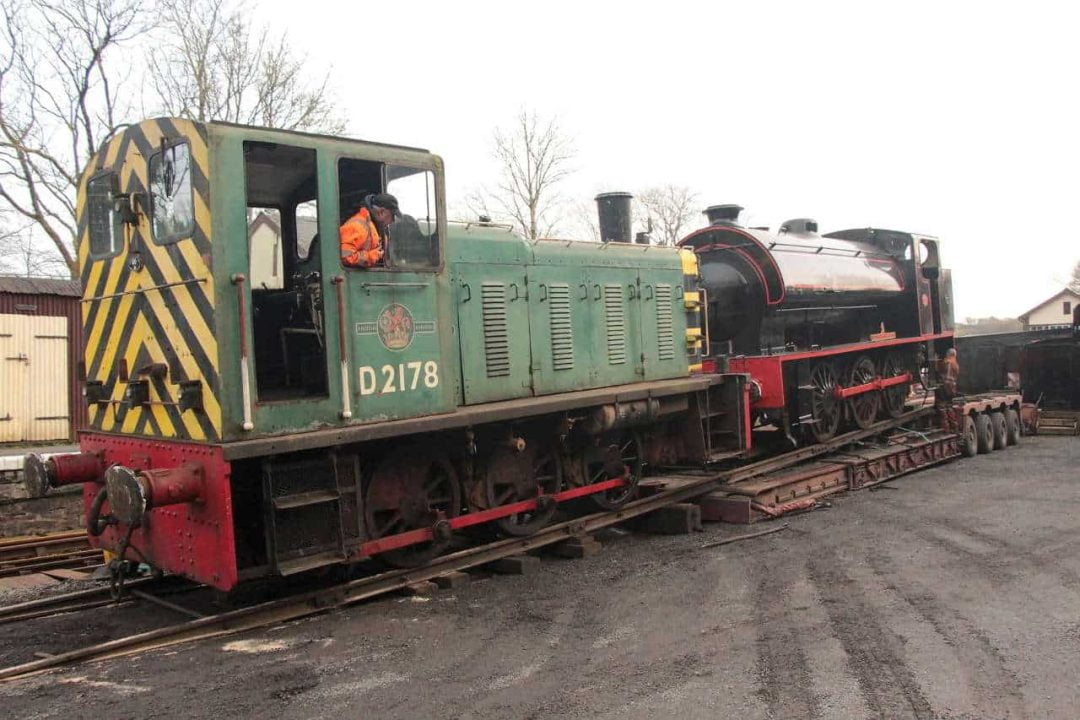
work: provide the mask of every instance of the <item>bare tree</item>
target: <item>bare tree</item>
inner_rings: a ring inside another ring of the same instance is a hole
[[[597,204],[593,198],[579,199],[569,203],[567,212],[569,221],[571,225],[570,232],[572,239],[599,243],[601,239]]]
[[[163,112],[202,121],[217,120],[285,129],[314,131],[336,134],[345,130],[345,122],[334,105],[327,72],[318,77],[310,75],[305,57],[295,52],[284,35],[274,38],[266,27],[257,27],[252,23],[253,11],[237,0],[162,0],[160,16],[160,41],[147,52],[150,77]]]
[[[0,273],[30,276],[70,276],[70,271],[66,263],[49,240],[33,232],[33,223],[26,221],[19,223],[14,222],[14,210],[0,208]]]
[[[561,218],[560,184],[573,172],[571,162],[575,154],[571,140],[560,128],[555,118],[545,119],[533,111],[522,109],[511,127],[495,129],[493,153],[499,167],[499,180],[493,190],[479,189],[470,194],[466,202],[472,212],[510,220],[530,240],[551,236],[556,232]]]
[[[651,226],[654,240],[658,245],[673,246],[690,229],[697,215],[696,205],[697,195],[688,187],[670,184],[641,189],[635,197],[639,226]]]
[[[51,243],[44,244],[29,230],[25,229],[20,232],[5,234],[0,233],[0,273],[21,275],[28,277],[71,277],[70,270],[65,261],[57,252]]]
[[[1078,262],[1074,265],[1068,284],[1069,288],[1076,292],[1080,292],[1080,262]]]
[[[143,32],[139,0],[0,0],[4,24],[0,45],[0,202],[31,224],[31,232],[47,237],[73,276],[76,271],[74,240],[76,234],[75,190],[81,168],[100,143],[114,128],[125,110],[118,91],[119,76],[111,69],[116,51]]]

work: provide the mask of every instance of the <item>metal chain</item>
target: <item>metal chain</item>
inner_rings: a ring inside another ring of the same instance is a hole
[[[124,581],[126,577],[126,566],[127,562],[124,558],[128,548],[132,534],[135,529],[135,524],[130,524],[127,529],[117,548],[117,556],[110,565],[110,593],[113,600],[118,601],[121,599],[123,591]]]

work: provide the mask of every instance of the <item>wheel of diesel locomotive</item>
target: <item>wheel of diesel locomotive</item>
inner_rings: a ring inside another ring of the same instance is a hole
[[[861,429],[867,429],[875,422],[881,403],[881,395],[879,391],[875,390],[856,395],[848,399],[848,406],[855,424]],[[858,358],[852,366],[849,375],[849,387],[863,385],[874,381],[877,376],[875,364],[870,357],[865,355]]]
[[[379,462],[367,479],[364,491],[364,518],[368,537],[374,540],[422,528],[431,528],[442,518],[448,519],[458,515],[461,507],[461,490],[457,473],[449,459],[441,450],[409,444],[391,452]],[[376,556],[393,567],[416,567],[429,561],[449,543],[449,536],[430,541],[386,551]]]
[[[581,458],[582,472],[585,483],[589,485],[612,479],[621,478],[625,481],[621,486],[589,495],[591,502],[603,510],[614,510],[623,506],[634,497],[644,468],[643,451],[643,440],[639,433],[632,431],[614,431],[597,436],[594,442],[585,448]]]
[[[887,416],[894,419],[903,415],[906,408],[906,403],[910,388],[910,382],[885,388],[882,392],[882,408]],[[906,372],[901,355],[895,353],[891,353],[886,356],[880,375],[884,378],[890,378],[900,376]]]
[[[830,362],[824,361],[817,364],[811,372],[809,380],[812,389],[811,414],[813,422],[811,431],[814,439],[818,442],[825,442],[834,436],[839,426],[843,408],[842,403],[837,400],[834,393],[838,385],[838,376],[835,366]]]
[[[557,503],[546,496],[554,495],[563,488],[563,470],[560,456],[554,443],[543,443],[528,442],[523,450],[518,450],[511,444],[500,445],[492,453],[486,464],[484,475],[484,488],[488,507],[493,508],[513,503],[541,498],[538,508],[498,519],[494,522],[502,532],[515,536],[530,535],[546,525],[556,511]]]

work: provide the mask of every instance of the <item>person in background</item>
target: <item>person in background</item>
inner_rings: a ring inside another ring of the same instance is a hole
[[[938,398],[942,400],[950,400],[956,397],[958,393],[958,381],[960,369],[955,348],[950,348],[946,353],[944,359],[940,362],[939,369],[939,374],[941,381],[941,386],[938,392]]]
[[[340,226],[340,249],[342,264],[350,267],[369,268],[382,264],[386,248],[384,239],[388,237],[388,227],[400,213],[397,199],[392,195],[384,193],[367,195],[356,212]]]

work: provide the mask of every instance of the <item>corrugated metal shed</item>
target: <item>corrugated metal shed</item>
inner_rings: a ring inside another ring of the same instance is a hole
[[[54,278],[42,278],[0,275],[0,293],[31,295],[53,295],[65,297],[81,297],[81,283],[77,280]]]
[[[77,280],[50,278],[34,278],[0,275],[0,314],[16,314],[63,317],[67,318],[68,338],[68,359],[67,363],[69,406],[69,439],[74,439],[76,430],[86,426],[87,413],[83,395],[83,387],[78,375],[78,368],[83,359],[83,343],[81,321],[81,286]],[[0,388],[0,393],[15,391],[7,388]]]

